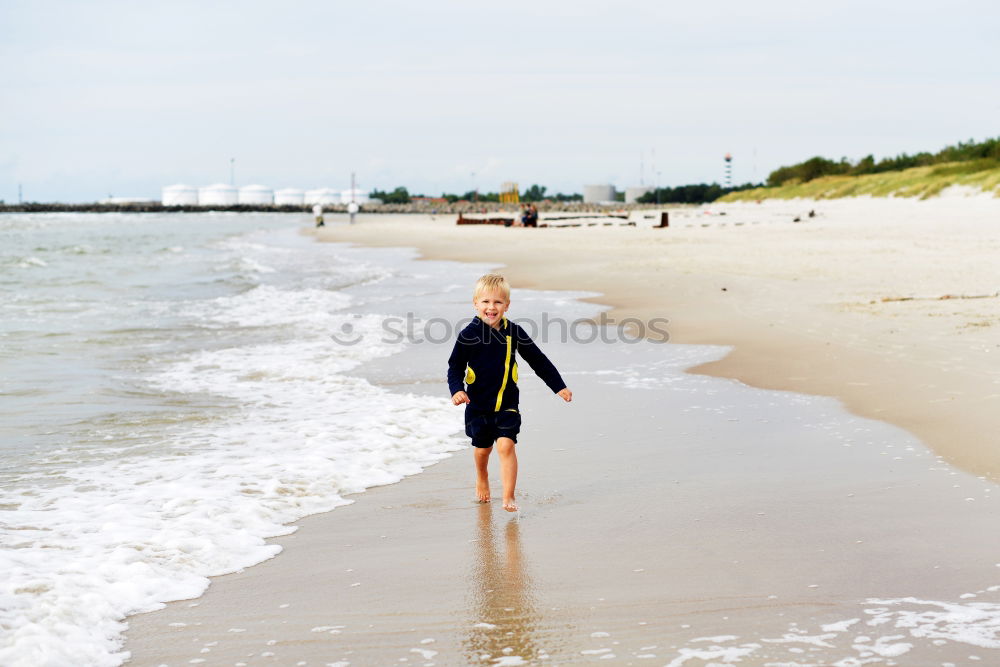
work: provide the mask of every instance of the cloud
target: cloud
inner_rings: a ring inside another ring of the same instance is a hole
[[[496,189],[503,180],[545,184],[550,190],[579,191],[584,182],[638,183],[640,151],[656,150],[664,184],[719,180],[722,154],[732,151],[736,179],[761,178],[778,165],[819,153],[833,157],[936,149],[949,142],[994,134],[1000,94],[989,64],[1000,59],[992,5],[959,1],[954,11],[929,15],[856,2],[815,5],[769,0],[759,3],[687,4],[514,1],[502,7],[432,0],[426,3],[378,2],[343,11],[330,2],[292,2],[278,8],[267,2],[194,4],[61,3],[58,13],[38,3],[5,3],[0,15],[0,58],[20,65],[1,74],[6,104],[0,105],[0,146],[20,157],[14,173],[47,199],[96,199],[124,187],[155,197],[164,183],[228,180],[228,158],[236,156],[238,181],[281,185],[345,187],[352,170],[367,187],[406,186],[416,191]],[[901,49],[901,43],[935,47]]]

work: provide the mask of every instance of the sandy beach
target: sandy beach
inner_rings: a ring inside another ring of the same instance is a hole
[[[752,386],[836,397],[856,414],[887,421],[912,432],[955,466],[1000,480],[1000,450],[991,436],[1000,426],[1000,240],[1000,198],[956,196],[928,200],[876,199],[717,205],[672,212],[673,227],[666,229],[607,227],[533,230],[454,226],[452,218],[362,218],[358,225],[333,227],[319,234],[320,239],[418,248],[424,258],[497,263],[518,287],[600,292],[595,301],[614,306],[608,314],[614,320],[668,318],[672,342],[729,345],[735,349],[720,361],[700,367],[695,371],[737,379]]]
[[[1000,647],[1000,567],[995,522],[1000,451],[995,445],[1000,412],[1000,269],[1000,200],[946,197],[932,201],[868,200],[724,205],[671,211],[670,228],[610,226],[532,229],[456,225],[453,216],[361,216],[353,227],[336,218],[316,236],[323,241],[414,248],[422,258],[500,266],[518,289],[582,291],[614,323],[667,318],[670,342],[617,345],[554,340],[545,346],[574,391],[574,403],[563,406],[533,377],[521,389],[530,424],[519,444],[521,513],[471,503],[471,456],[463,451],[415,476],[353,496],[354,504],[299,521],[297,533],[273,540],[284,552],[261,565],[216,579],[203,597],[130,618],[127,646],[134,665],[373,665],[552,664],[929,665],[994,664]],[[364,377],[397,392],[444,397],[442,348],[413,347],[399,356],[365,365]],[[538,317],[540,305],[514,296],[510,317]],[[455,295],[455,317],[466,296]],[[473,276],[477,267],[454,265]]]

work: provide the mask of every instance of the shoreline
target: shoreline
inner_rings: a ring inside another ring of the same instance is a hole
[[[396,484],[370,488],[351,505],[296,521],[297,532],[267,542],[289,547],[282,555],[241,572],[216,578],[202,597],[128,619],[127,647],[133,665],[226,664],[472,664],[576,664],[609,658],[658,664],[696,659],[754,664],[799,658],[796,641],[811,645],[809,658],[828,664],[852,657],[878,663],[899,656],[931,665],[991,653],[976,637],[992,628],[996,614],[994,498],[989,485],[944,465],[909,435],[887,424],[853,418],[828,398],[769,392],[676,370],[719,355],[707,349],[546,343],[546,351],[565,368],[575,395],[569,413],[535,380],[522,389],[532,412],[521,451],[523,475],[518,488],[524,516],[472,503],[472,468],[462,452]],[[362,377],[398,391],[424,393],[440,382],[439,356],[414,347],[403,355],[367,365]],[[931,644],[906,630],[914,613],[945,642]],[[980,620],[954,624],[950,615],[967,603]],[[617,305],[620,312],[643,313],[642,294],[632,293],[633,303]],[[511,317],[524,317],[539,304],[514,301]],[[535,281],[552,291],[551,279],[539,275]],[[606,295],[578,300],[608,304]],[[386,234],[374,226],[363,233]]]
[[[558,231],[558,237],[541,237],[552,230],[460,228],[440,216],[430,220],[368,219],[352,226],[334,225],[315,233],[318,239],[372,246],[415,248],[422,259],[504,263],[503,273],[519,288],[599,292],[600,296],[582,301],[612,305],[608,315],[616,320],[668,317],[671,340],[679,343],[725,345],[734,349],[722,359],[688,371],[737,380],[754,387],[838,398],[852,414],[889,422],[914,434],[954,466],[1000,482],[1000,450],[990,447],[989,436],[1000,428],[1000,308],[995,297],[975,303],[988,311],[956,334],[936,311],[897,323],[897,311],[972,303],[959,299],[907,301],[898,293],[846,293],[789,271],[772,270],[767,261],[783,254],[781,248],[735,267],[728,263],[750,234],[763,234],[771,245],[789,244],[788,252],[797,252],[796,243],[817,254],[814,229],[820,231],[834,247],[847,245],[835,226],[850,223],[851,208],[899,206],[908,215],[938,219],[952,202],[946,199],[932,202],[850,202],[843,212],[832,202],[796,202],[792,207],[821,210],[820,219],[804,224],[736,228],[740,217],[759,215],[756,205],[712,206],[728,210],[727,227],[668,229]],[[893,227],[882,245],[913,243],[912,234],[926,234],[915,245],[933,244],[934,226],[922,226],[914,233]],[[823,278],[846,283],[854,262],[848,255],[831,267],[819,256]],[[958,356],[949,339],[971,338],[958,361],[943,361],[943,355]],[[984,251],[974,230],[959,245]],[[923,247],[915,262],[936,261],[934,248]],[[979,265],[978,279],[998,277],[992,267]],[[1000,249],[1000,230],[990,230],[989,244]],[[1000,202],[974,202],[1000,215]],[[684,256],[684,251],[713,253],[706,259]],[[955,291],[942,283],[938,293],[946,296]],[[622,270],[631,260],[640,271]],[[882,252],[882,246],[865,250],[866,255]],[[721,239],[722,234],[737,235],[736,241]],[[982,288],[996,291],[999,280]],[[656,258],[650,248],[665,254]]]

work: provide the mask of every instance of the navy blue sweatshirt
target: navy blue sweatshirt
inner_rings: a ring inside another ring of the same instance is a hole
[[[499,329],[492,328],[478,317],[474,317],[471,323],[460,332],[448,362],[448,385],[452,396],[459,391],[466,391],[471,401],[466,410],[483,413],[518,408],[519,393],[517,385],[518,372],[515,354],[520,353],[530,366],[554,393],[564,389],[566,385],[554,365],[520,326],[504,318]]]

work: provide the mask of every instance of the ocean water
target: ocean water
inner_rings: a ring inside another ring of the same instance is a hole
[[[409,343],[379,334],[387,315],[401,313],[417,295],[445,294],[469,280],[462,272],[415,273],[405,251],[362,250],[317,243],[301,233],[302,216],[233,214],[59,215],[0,216],[0,572],[0,665],[120,665],[124,616],[202,594],[210,576],[236,571],[274,556],[279,548],[264,539],[291,532],[287,522],[351,502],[343,496],[416,473],[462,446],[447,400],[390,392],[351,373],[364,362],[395,355]]]

